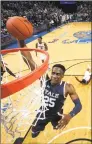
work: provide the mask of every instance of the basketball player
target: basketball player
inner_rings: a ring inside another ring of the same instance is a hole
[[[11,75],[16,78],[17,78],[19,77],[15,75],[5,64],[1,61],[0,63],[1,71],[1,82],[3,77],[3,76],[5,72],[7,72]]]
[[[29,68],[31,68],[32,71],[36,68],[36,65],[31,55],[31,53],[27,51],[21,51],[22,56],[24,56],[23,59],[25,63],[28,65]],[[18,44],[19,44],[20,48],[27,48],[26,44],[25,43],[24,40],[19,40],[17,39],[18,40]],[[24,57],[26,57],[24,58]],[[29,61],[27,62],[27,61]],[[28,64],[30,64],[28,65]],[[30,65],[30,67],[29,66]],[[26,59],[25,58],[26,58]],[[27,59],[27,60],[26,60]]]
[[[42,37],[40,37],[39,36],[38,41],[36,44],[36,48],[41,49],[47,51],[48,49],[48,47],[46,43],[44,42],[42,42]],[[42,61],[43,64],[45,57],[42,53],[40,56],[40,57]],[[37,57],[37,53],[36,51],[36,55]]]
[[[43,113],[41,113],[39,112],[36,117],[36,118],[33,123],[32,128],[32,138],[34,138],[38,136],[40,132],[44,130],[46,125],[47,125],[50,121],[54,129],[63,129],[68,124],[71,119],[81,111],[82,107],[80,100],[76,91],[72,84],[70,84],[64,81],[62,81],[62,79],[64,76],[65,71],[65,67],[64,66],[60,64],[57,64],[52,67],[51,79],[48,79],[44,92],[44,98],[46,107],[44,108],[47,108],[47,112],[46,110],[45,113],[46,118],[44,120],[40,119],[37,119],[39,116],[41,114],[41,118],[43,117]],[[63,109],[64,103],[68,95],[69,95],[71,99],[75,106],[74,107],[68,114],[63,114]],[[40,112],[42,109],[42,105],[40,108]],[[35,122],[37,122],[36,124],[35,126]]]
[[[92,78],[91,69],[92,68],[88,67],[87,70],[86,70],[82,80],[80,80],[76,77],[75,77],[77,81],[81,83],[82,84],[88,84]]]

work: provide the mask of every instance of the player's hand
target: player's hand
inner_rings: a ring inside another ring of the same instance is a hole
[[[8,64],[4,62],[4,65],[8,65]]]
[[[71,119],[72,118],[70,114],[63,114],[63,117],[62,118],[58,123],[57,129],[64,129]]]

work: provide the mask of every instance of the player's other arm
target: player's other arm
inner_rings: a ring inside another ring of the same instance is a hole
[[[69,94],[71,99],[75,106],[74,107],[69,114],[72,118],[73,117],[78,114],[81,110],[82,109],[82,105],[77,93],[76,92],[76,91],[72,84],[68,84],[67,86],[68,94]]]
[[[21,51],[22,56],[24,61],[28,66],[29,67],[30,65],[31,70],[34,70],[36,65],[35,62],[34,62],[32,57],[29,51]],[[19,47],[22,48],[27,48],[27,47],[24,40],[18,40]],[[25,60],[25,58],[26,58],[26,59]]]
[[[45,51],[48,51],[48,47],[46,43],[44,43],[45,49]]]
[[[71,100],[72,98],[72,102],[73,102],[75,106],[74,107],[68,114],[64,114],[58,125],[58,128],[60,129],[63,128],[61,129],[65,128],[65,127],[69,122],[72,118],[80,112],[82,108],[82,105],[79,98],[77,93],[76,92],[74,87],[72,86],[74,85],[68,84],[66,86],[66,95],[68,95],[69,93]]]

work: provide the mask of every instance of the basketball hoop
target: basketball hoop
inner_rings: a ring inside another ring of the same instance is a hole
[[[4,63],[7,62],[8,66],[12,72],[13,69],[14,74],[20,74],[18,78],[13,77],[5,72],[5,75],[3,75],[3,84],[1,84],[1,128],[4,133],[2,135],[2,143],[6,142],[4,140],[5,138],[7,144],[8,143],[13,143],[18,137],[23,136],[23,138],[35,118],[36,115],[39,111],[40,106],[44,107],[40,113],[43,113],[43,118],[39,117],[36,121],[37,123],[38,119],[44,119],[45,117],[45,111],[47,110],[45,105],[44,98],[44,90],[46,82],[45,76],[47,72],[48,68],[48,65],[49,57],[48,53],[42,50],[36,49],[20,48],[16,48],[18,49],[13,49],[3,50],[1,51],[2,57],[2,59]],[[26,59],[27,63],[28,63],[27,59],[20,53],[22,51],[30,51],[33,58],[37,66],[34,71],[30,72],[29,65],[25,64],[23,58]],[[40,54],[44,56],[45,56],[44,63],[42,63],[41,59],[39,59]],[[40,84],[41,80],[43,84],[41,88]],[[35,51],[36,52],[38,53],[38,56],[36,57]],[[35,122],[34,126],[36,124]]]
[[[2,84],[1,87],[1,98],[3,98],[8,97],[8,96],[13,94],[19,91],[28,86],[41,77],[45,72],[48,68],[48,65],[49,57],[48,53],[42,50],[36,49],[20,48],[16,48],[18,49],[11,49],[3,50],[2,49],[1,54],[5,54],[13,52],[14,54],[14,52],[23,51],[29,51],[33,52],[31,51],[36,51],[45,55],[46,55],[46,59],[43,64],[29,74],[27,74],[27,75],[12,81],[5,84]]]

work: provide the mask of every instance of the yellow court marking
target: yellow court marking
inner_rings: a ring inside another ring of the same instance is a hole
[[[49,143],[51,140],[51,143],[64,143],[77,138],[79,137],[91,139],[91,133],[90,129],[91,123],[90,118],[91,120],[91,86],[90,82],[87,86],[79,84],[74,77],[74,75],[79,75],[78,77],[81,79],[88,65],[92,66],[91,65],[91,43],[81,44],[73,42],[74,43],[69,43],[65,44],[61,42],[67,40],[70,41],[76,40],[79,38],[74,37],[73,34],[78,32],[81,31],[90,31],[91,29],[91,23],[86,22],[84,23],[70,23],[62,27],[60,27],[53,31],[43,36],[43,40],[47,43],[49,50],[48,50],[50,57],[50,66],[51,68],[54,63],[59,63],[64,64],[67,69],[64,79],[65,80],[73,84],[79,96],[83,106],[82,110],[78,115],[74,117],[63,131],[61,130],[53,130],[53,129],[50,123],[47,125],[44,131],[40,133],[38,137],[34,139],[32,139],[31,134],[31,130],[30,130],[23,143],[25,144],[38,143],[42,144],[45,143]],[[1,129],[2,133],[1,138],[2,136],[2,144],[13,143],[17,137],[24,137],[26,133],[31,125],[32,122],[30,113],[25,119],[21,114],[20,114],[16,116],[14,112],[12,110],[12,116],[10,117],[15,116],[10,122],[12,121],[12,124],[8,123],[7,127],[12,126],[9,130],[10,130],[10,133],[15,133],[14,138],[11,134],[7,133],[5,126],[2,123]],[[23,106],[28,104],[28,101],[34,96],[31,94],[35,92],[33,92],[29,93],[28,91],[24,90],[25,91],[20,92],[24,95],[23,96],[19,95],[19,103],[17,94],[10,96],[11,99],[13,104],[16,104],[16,108],[23,110]],[[9,63],[10,70],[11,69],[15,71],[13,72],[17,72],[17,66],[19,62],[16,56],[12,55],[6,55],[4,58],[7,63]],[[68,113],[73,107],[74,106],[69,96],[65,102],[64,111],[64,113]],[[26,45],[30,48],[35,48],[35,44],[37,40],[34,40],[34,41]],[[26,69],[27,70],[23,72],[23,75],[27,73],[29,73],[29,71],[25,64],[23,64],[23,68],[24,70]],[[20,129],[15,129],[18,127],[16,127],[19,121],[21,121],[26,124],[24,126],[23,124],[18,128]],[[26,108],[27,112],[32,110],[29,104]],[[36,83],[35,84],[35,89],[39,87],[39,82],[38,82]],[[4,99],[0,102],[2,103],[10,100],[8,99]],[[37,61],[35,54],[33,54],[33,58]],[[56,42],[52,43],[53,39],[57,39]],[[14,63],[10,60],[14,58]],[[11,79],[15,79],[10,76],[9,77]],[[6,116],[9,110],[8,108]],[[21,130],[21,133],[18,131]],[[30,85],[30,89],[32,89],[31,87]],[[22,121],[23,119],[24,118],[24,121]],[[32,108],[35,109],[35,107]],[[28,121],[28,126],[27,124]]]

